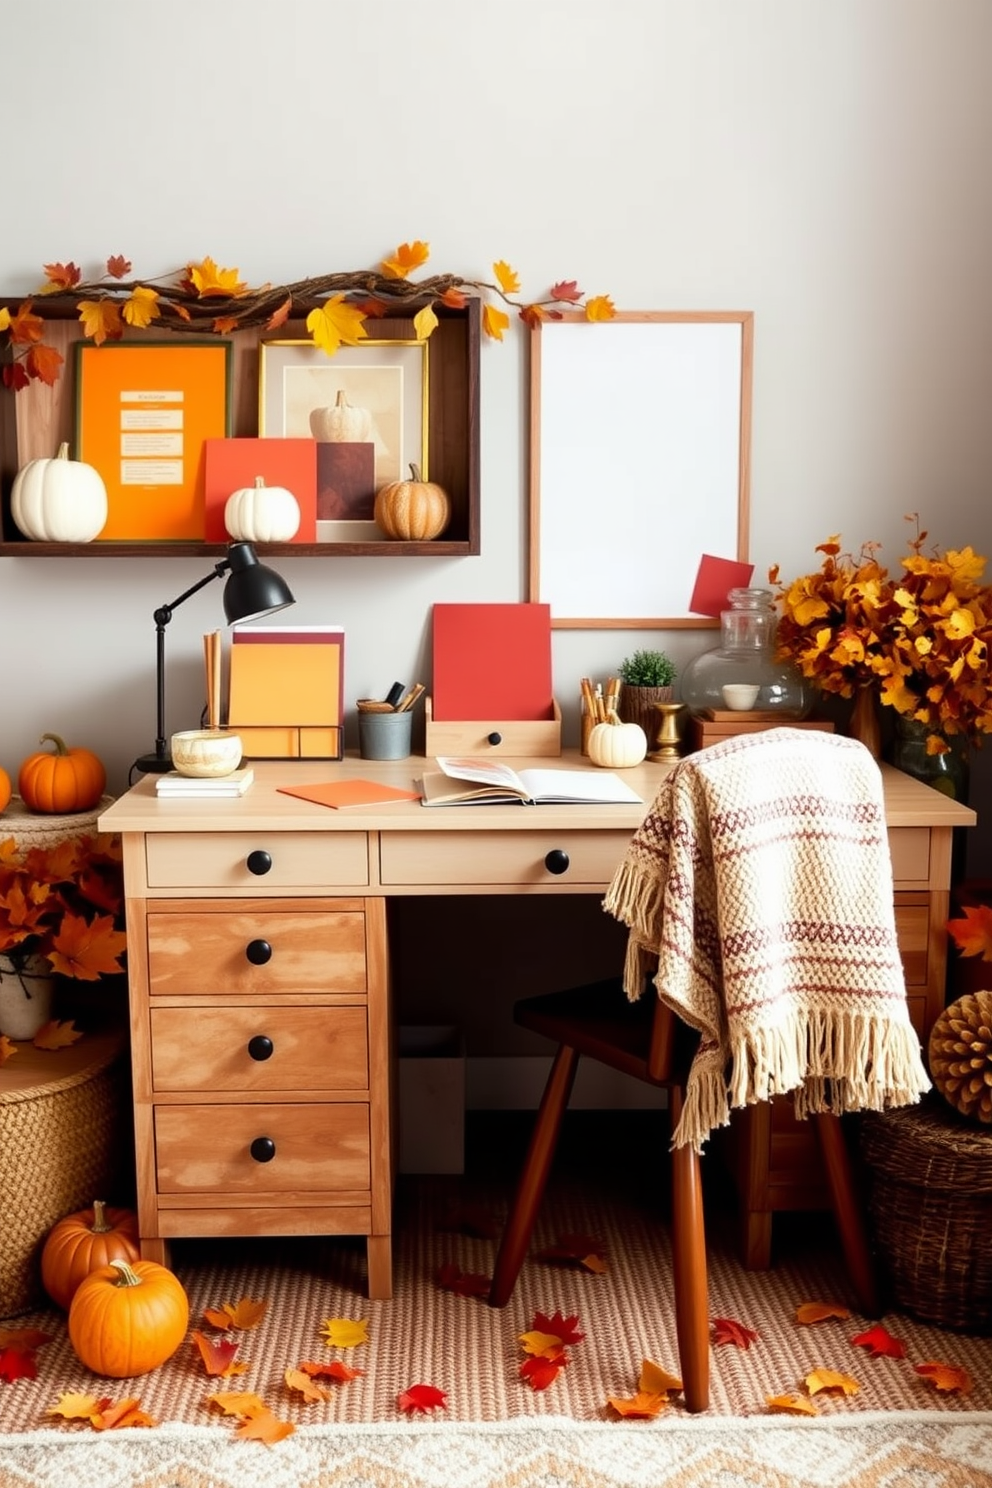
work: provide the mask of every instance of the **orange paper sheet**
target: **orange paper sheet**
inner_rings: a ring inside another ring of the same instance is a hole
[[[421,798],[418,792],[395,787],[364,779],[351,779],[320,784],[276,788],[282,793],[289,794],[313,803],[335,808],[384,804],[396,801],[417,801]]]

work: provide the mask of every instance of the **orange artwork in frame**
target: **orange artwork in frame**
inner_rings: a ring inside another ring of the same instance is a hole
[[[231,381],[231,344],[213,339],[193,342],[151,341],[97,346],[87,341],[76,346],[76,458],[96,467],[103,478],[108,493],[108,519],[96,541],[131,540],[157,542],[204,540],[205,439],[230,435]]]

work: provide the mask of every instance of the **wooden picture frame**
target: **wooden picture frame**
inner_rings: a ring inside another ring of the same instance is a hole
[[[412,339],[365,340],[354,346],[343,346],[331,357],[311,341],[263,339],[259,347],[259,436],[264,437],[313,437],[317,443],[317,542],[381,541],[385,536],[372,517],[375,493],[385,484],[408,477],[413,463],[428,480],[429,342]],[[354,409],[368,411],[371,438],[330,442],[319,437],[319,415],[334,408],[340,391]]]
[[[713,628],[718,622],[688,609],[703,552],[746,562],[748,542],[753,312],[620,312],[609,322],[589,323],[580,311],[534,326],[530,339],[530,421],[529,600],[550,603],[553,628]]]
[[[83,340],[75,344],[75,457],[97,468],[105,483],[108,497],[108,520],[95,542],[134,540],[163,543],[204,539],[205,440],[215,437],[227,438],[231,431],[231,344],[224,339],[202,340],[154,340],[97,344]]]

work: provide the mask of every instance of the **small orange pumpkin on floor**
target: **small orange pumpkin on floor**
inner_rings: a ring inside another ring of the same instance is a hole
[[[0,766],[0,814],[4,811],[11,800],[12,788],[10,778],[4,769]]]
[[[43,749],[27,757],[21,765],[18,778],[18,790],[30,810],[42,814],[69,814],[87,811],[97,804],[103,793],[106,782],[106,773],[103,763],[91,750],[77,747],[69,748],[61,737],[51,732],[41,735],[40,744],[50,740],[55,746],[55,753]]]
[[[185,1338],[189,1317],[188,1297],[177,1277],[165,1267],[152,1261],[127,1262],[119,1259],[90,1273],[78,1286],[69,1308],[68,1327],[70,1342],[80,1361],[95,1373],[112,1378],[126,1378],[151,1372],[172,1356]]]
[[[47,1236],[41,1255],[41,1278],[46,1292],[59,1307],[68,1310],[72,1298],[82,1280],[93,1271],[117,1259],[132,1261],[140,1259],[137,1217],[132,1210],[108,1207],[103,1201],[96,1200],[92,1207],[72,1213],[56,1223]]]

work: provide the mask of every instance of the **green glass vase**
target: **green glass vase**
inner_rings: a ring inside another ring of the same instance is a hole
[[[897,714],[894,721],[894,732],[889,758],[893,765],[961,803],[967,803],[970,784],[969,743],[962,735],[944,736],[949,748],[942,754],[927,754],[926,741],[933,729],[908,716]]]

